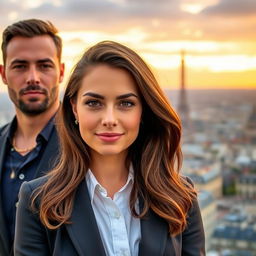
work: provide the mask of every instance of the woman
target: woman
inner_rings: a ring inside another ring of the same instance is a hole
[[[64,95],[59,132],[62,150],[59,164],[47,176],[22,185],[17,215],[17,224],[15,242],[15,255],[69,255],[88,255],[92,256],[111,255],[153,256],[166,255],[204,255],[204,233],[195,191],[190,181],[179,174],[181,159],[180,140],[181,128],[179,119],[161,90],[153,74],[143,60],[132,50],[116,42],[105,41],[95,45],[85,52],[72,73]]]

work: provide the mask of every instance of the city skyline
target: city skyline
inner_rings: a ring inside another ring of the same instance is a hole
[[[30,18],[39,18],[52,21],[58,28],[64,44],[63,55],[63,60],[66,64],[66,71],[65,80],[68,79],[70,71],[85,49],[97,42],[104,40],[113,40],[123,43],[137,51],[150,65],[157,76],[163,88],[174,89],[179,88],[180,82],[179,72],[180,64],[180,51],[185,50],[185,61],[187,69],[186,84],[188,89],[256,89],[256,36],[255,32],[256,22],[256,2],[252,0],[163,0],[159,1],[149,0],[98,0],[94,1],[64,0],[45,1],[41,0],[1,0],[0,33],[8,25],[18,20]],[[6,91],[6,87],[0,82],[0,92]]]

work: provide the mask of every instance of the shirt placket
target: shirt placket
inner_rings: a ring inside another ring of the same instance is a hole
[[[130,256],[130,250],[129,246],[128,235],[126,229],[125,221],[124,217],[119,209],[115,203],[111,198],[107,197],[105,197],[105,206],[108,213],[109,218],[111,227],[112,238],[113,242],[113,246],[114,252],[116,256]]]

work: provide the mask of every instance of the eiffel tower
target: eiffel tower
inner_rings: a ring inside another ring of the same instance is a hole
[[[182,49],[181,54],[181,60],[180,79],[180,91],[179,95],[178,112],[180,116],[182,123],[183,130],[184,136],[192,132],[190,131],[189,131],[191,127],[190,116],[189,112],[189,108],[187,100],[187,95],[185,83],[185,53]]]
[[[252,108],[252,110],[247,122],[244,130],[249,143],[256,145],[256,104],[254,104]]]

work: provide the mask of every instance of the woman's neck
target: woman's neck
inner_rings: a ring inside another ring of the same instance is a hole
[[[125,163],[126,156],[122,155],[122,156],[118,155],[106,156],[102,156],[98,154],[93,154],[92,160],[90,168],[97,180],[107,191],[109,197],[113,198],[114,194],[120,190],[125,184],[127,180],[129,170],[128,169]]]

